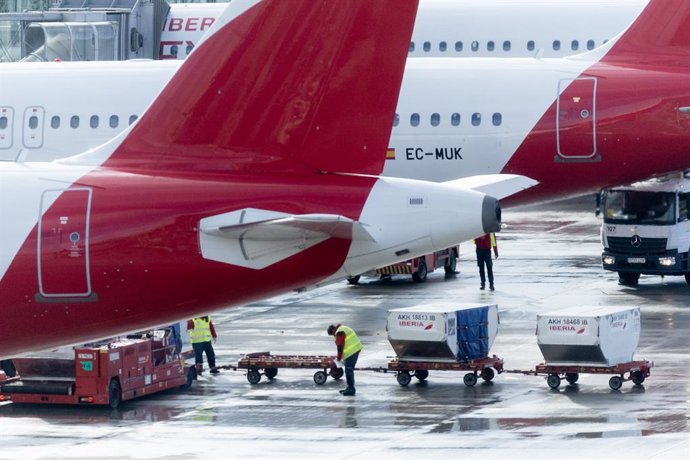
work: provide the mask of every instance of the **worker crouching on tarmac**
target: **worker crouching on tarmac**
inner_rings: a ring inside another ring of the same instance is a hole
[[[355,387],[354,371],[358,358],[360,352],[363,348],[361,341],[353,330],[349,327],[338,324],[339,325],[330,325],[327,329],[328,335],[334,336],[335,342],[337,349],[337,355],[336,360],[341,363],[344,359],[344,364],[347,388],[339,392],[344,396],[354,396],[356,392]]]
[[[215,355],[212,343],[217,340],[217,335],[213,324],[209,315],[188,320],[187,325],[187,330],[189,331],[192,345],[195,355],[195,362],[196,366],[199,371],[203,368],[203,353],[205,353],[211,374],[216,374],[220,371],[216,368]]]

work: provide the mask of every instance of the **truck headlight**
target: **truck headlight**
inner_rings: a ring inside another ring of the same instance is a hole
[[[666,267],[675,265],[676,263],[676,258],[672,256],[670,257],[663,257],[659,258],[659,264]]]
[[[615,257],[609,255],[606,255],[602,256],[602,261],[604,265],[611,265],[615,264]]]

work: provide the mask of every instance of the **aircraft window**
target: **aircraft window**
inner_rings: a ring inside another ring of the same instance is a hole
[[[461,118],[460,114],[458,113],[453,113],[451,116],[451,123],[453,126],[457,126],[460,124]]]
[[[70,120],[70,127],[74,129],[78,128],[80,123],[80,119],[79,116],[72,116]]]
[[[51,119],[51,128],[56,129],[58,129],[60,126],[60,121],[61,121],[59,116],[53,116]]]
[[[440,115],[437,113],[433,113],[431,116],[430,121],[432,126],[438,126],[440,123]]]
[[[400,118],[398,113],[395,113],[393,124],[393,126],[398,126]]]
[[[455,44],[455,51],[457,52],[461,52],[463,49],[463,42],[461,41],[456,41]]]
[[[606,39],[604,40],[603,40],[602,44],[605,44],[610,40]]]
[[[492,122],[494,126],[500,126],[502,122],[502,114],[497,112],[498,113],[494,113],[492,117]]]
[[[0,130],[4,130],[7,128],[8,124],[8,119],[6,116],[2,116],[1,118],[0,116]]]
[[[479,45],[478,41],[474,41],[471,43],[471,47],[472,51],[478,51],[479,47]]]
[[[412,40],[412,42],[410,42],[409,51],[409,53],[413,53],[415,50],[415,44]]]
[[[507,52],[510,51],[511,47],[511,42],[507,40],[503,42],[503,50]]]
[[[590,50],[594,49],[595,48],[595,44],[594,40],[588,40],[587,43],[587,49]]]
[[[493,41],[488,41],[487,44],[487,50],[490,51],[494,51],[495,46],[495,42]]]
[[[571,44],[571,48],[574,52],[575,51],[579,49],[579,44],[578,40],[572,40]]]
[[[90,127],[96,129],[94,128],[98,128],[99,124],[99,117],[95,115],[92,115],[90,118]]]
[[[439,44],[439,49],[441,52],[445,52],[447,49],[447,43],[445,41],[441,41]]]
[[[479,126],[481,122],[481,114],[479,113],[473,113],[471,122],[473,126]]]
[[[38,117],[36,116],[31,116],[29,119],[29,128],[32,129],[36,129],[38,126]]]
[[[117,128],[119,124],[119,117],[116,115],[111,115],[109,121],[109,126],[112,128]]]
[[[131,115],[129,118],[129,123],[130,125],[134,123],[138,118],[138,116],[136,115]]]
[[[410,120],[410,124],[415,127],[419,125],[420,121],[420,115],[417,113],[413,113],[411,116]]]
[[[531,41],[528,41],[527,46],[528,51],[533,51],[535,48],[535,42],[533,40],[529,40]]]
[[[553,43],[553,50],[557,51],[560,50],[561,45],[560,40],[554,40]]]
[[[429,52],[431,48],[431,46],[430,42],[426,41],[423,45],[423,48],[425,52]]]

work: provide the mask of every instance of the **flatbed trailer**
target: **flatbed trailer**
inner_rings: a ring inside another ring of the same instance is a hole
[[[318,385],[323,385],[326,381],[328,376],[336,380],[340,379],[344,373],[343,369],[338,367],[333,356],[320,355],[316,356],[294,355],[273,355],[269,352],[258,352],[244,355],[238,362],[237,366],[219,366],[220,368],[247,369],[247,380],[252,384],[257,384],[261,379],[261,375],[264,375],[267,379],[272,380],[278,373],[278,369],[284,368],[301,369],[320,369],[314,373],[313,378],[314,382]]]
[[[563,378],[571,384],[577,383],[580,374],[614,374],[609,380],[609,387],[613,390],[620,390],[624,381],[632,381],[635,386],[641,386],[646,378],[650,376],[650,371],[654,364],[652,361],[642,360],[618,364],[614,366],[605,367],[593,366],[565,365],[550,365],[543,363],[536,365],[534,370],[523,371],[517,370],[512,370],[506,371],[512,373],[521,373],[527,375],[547,375],[546,381],[548,386],[552,389],[558,389]],[[624,377],[627,372],[628,377]]]
[[[186,366],[175,344],[169,343],[164,334],[147,336],[129,336],[125,339],[114,339],[74,348],[72,357],[38,357],[13,359],[19,377],[0,381],[0,401],[11,401],[15,403],[91,405],[107,405],[115,409],[124,401],[174,388],[188,388],[196,378],[195,366]]]
[[[396,359],[391,360],[388,364],[387,371],[396,372],[397,382],[402,386],[406,386],[410,383],[413,376],[420,381],[424,381],[428,378],[430,370],[439,371],[468,371],[463,378],[463,382],[466,386],[471,387],[475,385],[480,377],[487,382],[492,381],[496,374],[504,372],[504,360],[494,355],[490,357],[472,360],[464,362],[446,362],[424,361],[403,361]]]

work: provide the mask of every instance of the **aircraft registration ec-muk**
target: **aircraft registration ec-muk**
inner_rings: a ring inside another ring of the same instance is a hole
[[[500,215],[496,198],[449,183],[441,184],[377,177],[382,168],[417,5],[415,0],[234,1],[228,6],[227,19],[218,19],[216,32],[196,49],[139,120],[115,139],[89,152],[52,163],[0,163],[0,313],[0,359],[29,351],[104,337],[185,318],[354,274],[448,246],[498,228]]]

